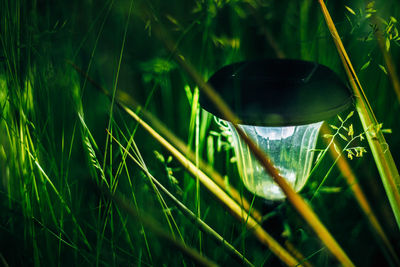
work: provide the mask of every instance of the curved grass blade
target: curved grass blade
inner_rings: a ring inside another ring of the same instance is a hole
[[[255,235],[261,242],[269,247],[273,253],[289,266],[295,265],[299,264],[295,258],[294,258],[269,235],[257,222],[253,217],[249,216],[241,206],[240,206],[231,198],[216,184],[181,153],[166,140],[155,131],[134,112],[122,104],[121,107],[133,118],[150,134],[163,146],[180,162],[183,167],[195,177],[199,177],[200,182],[219,199],[222,203],[226,205],[233,215],[241,221],[247,224],[246,225]]]
[[[334,238],[322,223],[312,209],[299,194],[297,194],[284,178],[280,175],[278,171],[272,164],[267,156],[243,131],[238,125],[240,121],[223,100],[209,84],[205,82],[201,76],[177,49],[175,44],[170,38],[170,36],[163,27],[156,22],[153,26],[155,35],[163,42],[168,51],[169,51],[173,54],[176,61],[181,67],[193,80],[207,97],[212,101],[215,106],[227,120],[231,121],[238,133],[240,137],[244,140],[266,171],[272,176],[274,180],[280,187],[292,205],[311,227],[326,246],[337,259],[345,266],[355,266]]]
[[[331,145],[328,146],[332,158],[336,158],[335,162],[340,171],[347,183],[358,203],[361,209],[369,221],[374,230],[378,235],[383,243],[386,247],[395,263],[400,266],[400,262],[397,255],[395,251],[377,218],[370,205],[362,189],[359,184],[358,180],[356,176],[352,170],[348,162],[345,158],[338,154],[336,150],[343,151],[336,142],[336,149]],[[321,130],[323,134],[330,134],[332,133],[328,127],[323,126]],[[331,144],[332,140],[328,143]]]
[[[331,17],[323,0],[319,0],[320,5],[326,22],[334,41],[346,72],[352,89],[356,99],[356,106],[364,131],[368,132],[366,136],[381,178],[399,229],[400,229],[400,178],[399,173],[386,141],[381,130],[379,129],[377,120],[360,83],[350,60],[345,49]]]
[[[216,263],[201,255],[197,251],[192,248],[188,247],[183,243],[173,237],[162,229],[155,220],[141,213],[140,216],[137,212],[132,206],[122,195],[117,192],[113,194],[105,189],[98,187],[99,190],[111,199],[112,199],[117,206],[124,210],[132,217],[140,221],[146,227],[159,237],[165,240],[180,251],[194,262],[198,266],[218,266]]]
[[[181,212],[191,221],[197,226],[199,227],[201,231],[210,236],[218,243],[224,246],[224,248],[239,260],[241,264],[248,266],[253,266],[253,264],[247,259],[229,243],[213,229],[197,216],[181,202],[171,193],[150,173],[147,168],[140,163],[118,140],[107,131],[112,138],[129,157],[136,163],[161,191],[171,199],[176,205]]]
[[[119,105],[123,104],[134,108],[140,111],[140,114],[148,120],[158,132],[166,138],[175,147],[193,162],[196,160],[194,153],[175,135],[159,120],[140,105],[139,105],[135,99],[123,91],[117,90],[116,100]],[[262,219],[260,212],[252,207],[248,200],[241,195],[234,187],[227,187],[223,177],[208,164],[200,158],[199,161],[199,168],[205,172],[209,177],[229,194],[237,203],[241,204],[246,211],[251,213],[254,218],[260,223]],[[72,67],[82,75],[94,86],[99,90],[108,96],[110,96],[110,92],[102,87],[77,66],[73,62],[68,62]]]

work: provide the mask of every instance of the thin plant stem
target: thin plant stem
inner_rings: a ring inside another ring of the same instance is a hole
[[[339,153],[335,150],[342,151],[339,144],[335,143],[336,149],[332,146],[329,146],[329,151],[332,157],[337,159],[334,161],[337,165],[349,187],[352,191],[355,198],[361,209],[364,213],[368,220],[371,225],[381,239],[384,244],[392,257],[396,265],[400,266],[400,262],[398,257],[395,251],[377,218],[370,205],[362,189],[359,184],[358,180],[356,176],[352,170],[348,162],[345,158],[337,154]],[[332,134],[328,127],[322,127],[322,132],[328,134]]]
[[[111,136],[113,139],[128,156],[135,162],[161,191],[171,199],[182,213],[191,221],[203,232],[207,234],[213,238],[216,242],[224,246],[224,248],[238,259],[239,259],[241,263],[247,266],[253,266],[253,264],[238,251],[229,243],[212,228],[208,225],[198,216],[189,209],[181,202],[171,193],[150,173],[147,168],[140,163],[117,139],[113,136]],[[111,135],[110,131],[107,133]]]
[[[182,242],[176,239],[166,232],[159,226],[157,222],[148,216],[144,215],[143,213],[139,214],[132,206],[122,195],[117,192],[113,194],[106,189],[102,190],[99,188],[101,191],[103,193],[113,200],[116,205],[127,212],[130,216],[138,220],[146,227],[159,237],[165,240],[173,246],[179,250],[189,258],[193,260],[194,263],[199,266],[218,266],[216,263],[205,257],[201,255],[195,250],[187,246]]]
[[[338,33],[327,8],[323,0],[319,0],[320,5],[326,22],[332,36],[350,83],[352,89],[356,99],[356,107],[364,130],[368,132],[366,136],[383,184],[398,226],[400,230],[400,191],[399,193],[400,178],[398,170],[382,132],[378,126],[377,120],[360,83]]]
[[[192,161],[196,161],[196,157],[194,153],[159,120],[140,105],[139,105],[135,99],[121,90],[117,90],[116,100],[119,105],[123,104],[134,108],[140,111],[140,114],[153,125],[154,129],[161,134],[175,147]],[[262,216],[260,212],[252,206],[251,208],[249,201],[239,193],[236,189],[231,186],[227,186],[221,174],[200,158],[198,158],[199,168],[205,172],[209,177],[229,194],[237,203],[241,204],[246,211],[251,213],[254,218],[260,223],[262,219]],[[73,62],[68,62],[72,67],[82,75],[96,88],[108,96],[110,96],[110,92],[101,86],[77,66]]]
[[[295,265],[300,266],[297,260],[291,255],[260,226],[256,220],[245,212],[242,207],[229,196],[205,174],[200,170],[180,152],[166,140],[155,131],[135,113],[121,103],[121,107],[133,118],[154,138],[176,158],[187,171],[191,173],[194,177],[198,177],[200,182],[220,200],[230,211],[234,216],[244,223],[245,221],[247,226],[263,244],[267,245],[274,254],[278,256],[281,260],[289,266]]]
[[[355,266],[334,238],[320,220],[309,205],[305,201],[289,184],[284,177],[280,175],[278,171],[267,156],[244,132],[238,125],[240,122],[239,118],[234,114],[226,103],[218,94],[202,77],[177,49],[164,28],[159,24],[155,24],[153,27],[155,33],[169,51],[174,54],[174,57],[176,61],[181,67],[193,80],[199,87],[206,96],[210,99],[226,120],[230,121],[233,124],[239,135],[249,147],[253,154],[282,190],[291,204],[310,226],[321,240],[336,258],[345,266]]]

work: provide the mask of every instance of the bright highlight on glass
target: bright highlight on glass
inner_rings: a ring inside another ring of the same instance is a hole
[[[310,124],[297,126],[275,127],[265,127],[259,126],[239,125],[242,129],[270,158],[282,176],[286,178],[290,185],[297,191],[301,190],[305,184],[311,169],[313,154],[319,130],[323,122],[321,122]],[[278,185],[274,182],[272,177],[268,174],[248,148],[247,144],[240,138],[232,124],[228,122],[228,124],[232,134],[239,173],[247,189],[257,195],[266,199],[275,200],[286,198],[284,194]]]
[[[349,90],[335,73],[327,67],[314,62],[288,59],[266,59],[262,60],[237,62],[223,67],[211,76],[208,82],[224,100],[241,121],[241,127],[244,131],[266,154],[280,173],[296,191],[302,190],[310,173],[318,133],[323,121],[335,116],[349,108],[353,104],[353,99]],[[200,103],[204,109],[218,118],[227,121],[233,138],[233,143],[237,159],[239,174],[244,184],[249,191],[265,199],[274,200],[284,199],[285,195],[280,188],[252,154],[248,147],[238,135],[234,127],[215,106],[213,102],[201,94]]]

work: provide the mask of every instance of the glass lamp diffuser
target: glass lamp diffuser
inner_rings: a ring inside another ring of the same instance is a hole
[[[280,173],[296,191],[301,190],[308,178],[312,163],[313,154],[319,130],[323,121],[347,109],[352,103],[352,97],[348,88],[344,85],[336,74],[328,68],[317,63],[298,60],[292,60],[271,59],[267,60],[241,62],[226,66],[219,70],[208,81],[238,116],[241,120],[240,128],[267,154]],[[236,131],[232,123],[227,122],[231,132],[240,175],[246,188],[257,195],[269,200],[283,199],[285,196],[279,187],[265,171]],[[201,95],[200,100],[202,107],[209,112],[221,119],[226,120],[208,99]]]

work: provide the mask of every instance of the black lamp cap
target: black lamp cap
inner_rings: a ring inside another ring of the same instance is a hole
[[[231,64],[220,69],[207,81],[220,95],[233,111],[240,118],[242,125],[277,126],[302,125],[322,121],[328,119],[345,110],[352,104],[353,100],[351,92],[335,73],[327,67],[314,62],[286,59],[267,59],[255,61],[247,61]],[[217,117],[226,120],[207,97],[201,94],[200,103],[203,108]]]

